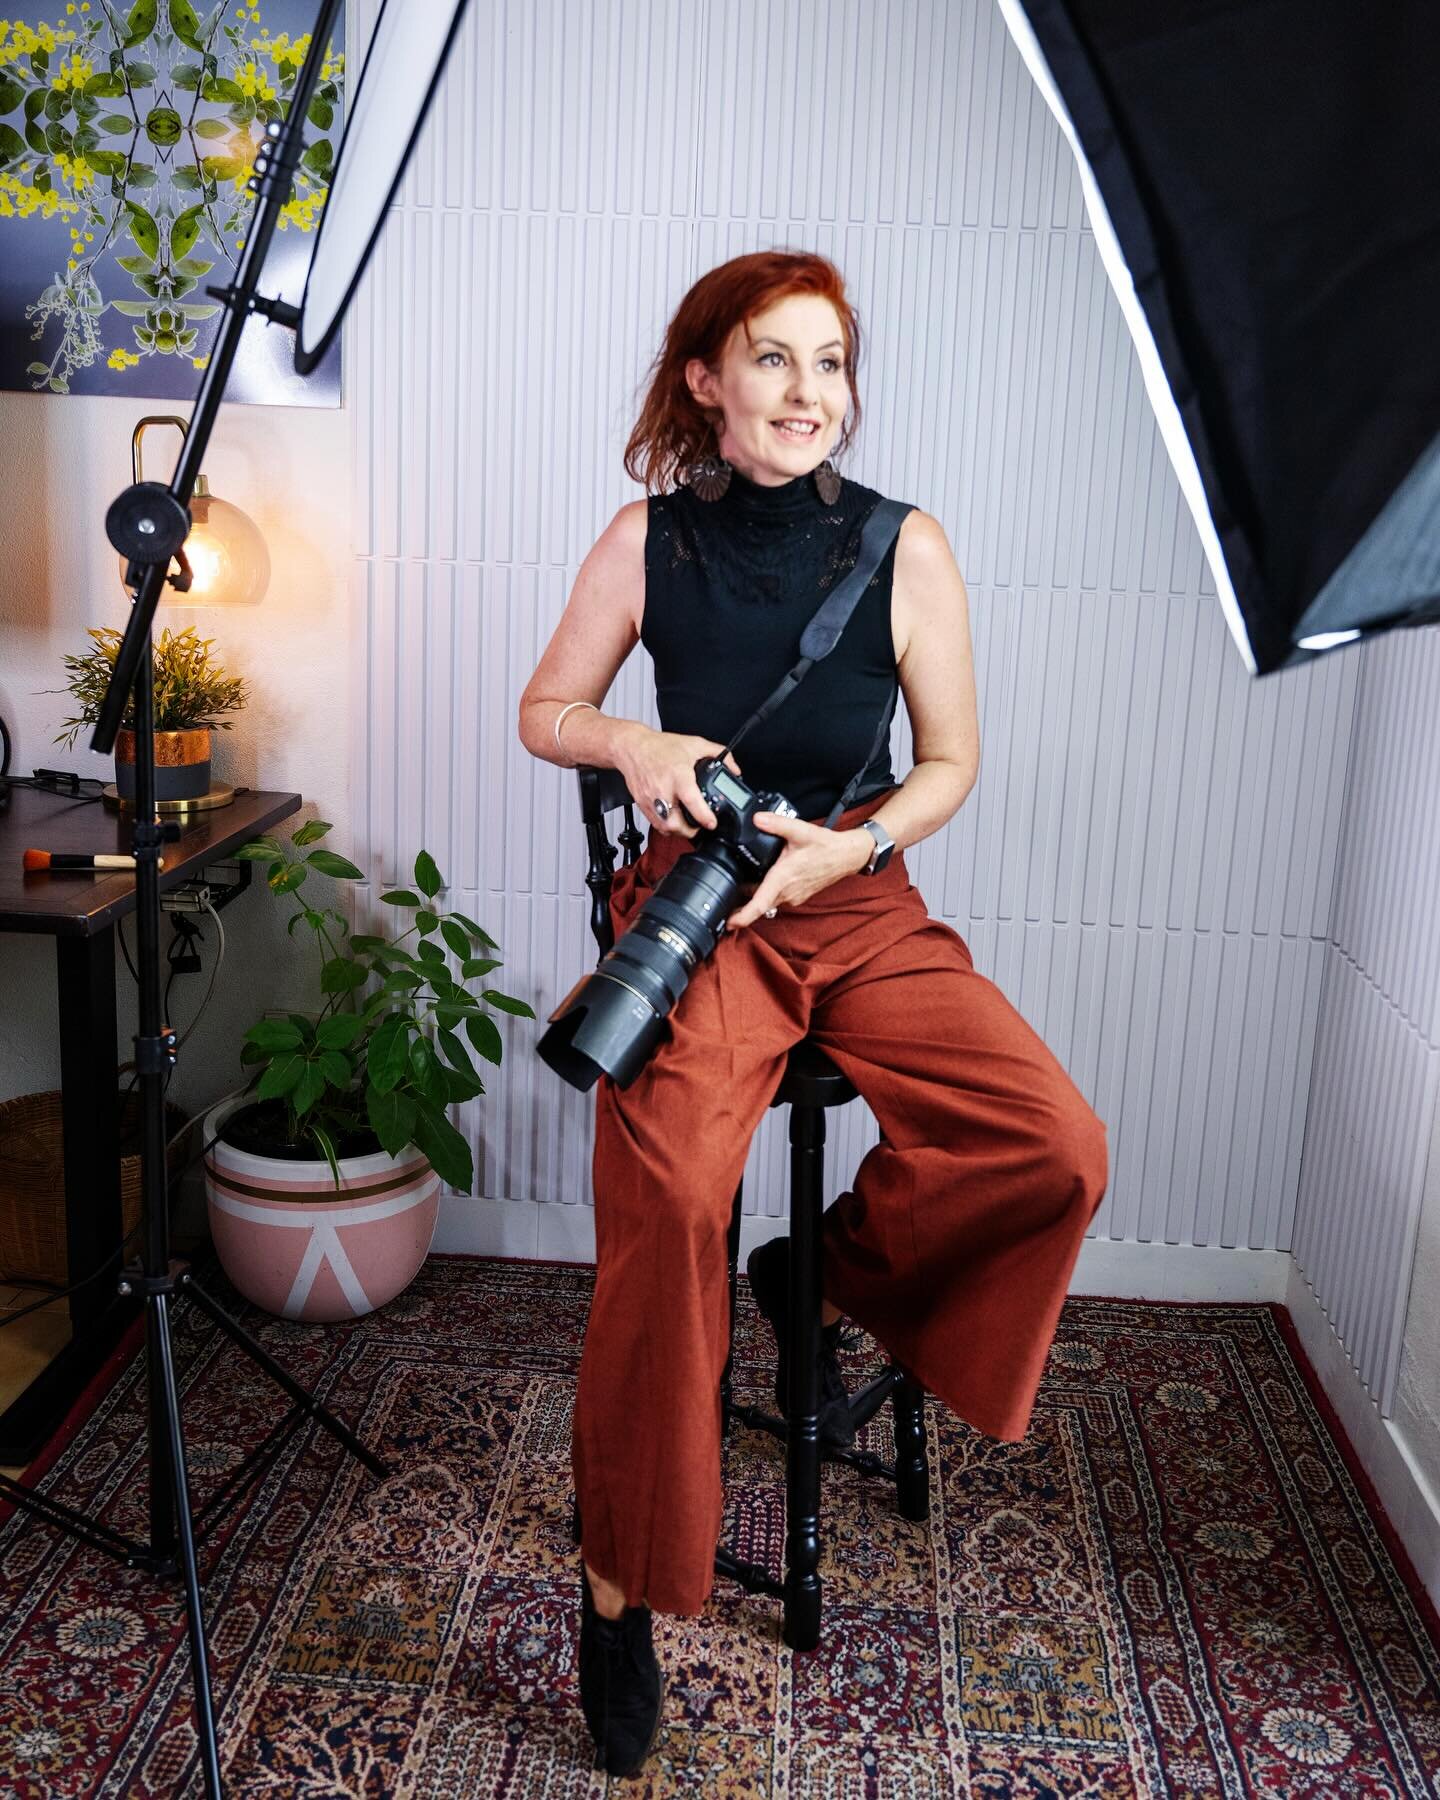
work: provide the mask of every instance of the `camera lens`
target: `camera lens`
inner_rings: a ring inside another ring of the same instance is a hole
[[[541,1058],[570,1084],[586,1092],[603,1072],[624,1089],[634,1080],[665,1033],[669,1013],[681,997],[696,966],[713,951],[729,913],[735,909],[743,881],[737,855],[724,841],[712,837],[704,846],[681,856],[595,971],[580,982],[555,1013],[537,1045]]]

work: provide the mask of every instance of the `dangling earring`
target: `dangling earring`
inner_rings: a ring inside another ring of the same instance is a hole
[[[717,438],[716,450],[694,461],[686,470],[686,484],[700,501],[711,502],[718,501],[728,489],[733,471],[732,466],[719,453]]]
[[[833,506],[838,500],[842,487],[842,476],[828,456],[814,472],[814,479],[819,495],[826,506]]]

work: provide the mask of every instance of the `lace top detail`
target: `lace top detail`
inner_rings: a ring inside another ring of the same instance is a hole
[[[798,659],[800,636],[829,591],[856,563],[865,523],[882,495],[846,478],[834,506],[826,506],[809,474],[772,488],[756,484],[735,470],[721,500],[703,503],[686,486],[649,498],[643,642],[654,661],[661,728],[726,742]],[[890,614],[895,548],[892,542],[832,653],[815,666],[794,694],[741,744],[735,757],[750,785],[780,792],[807,818],[822,818],[865,758],[897,680]],[[870,766],[856,796],[856,803],[895,786],[887,745]]]

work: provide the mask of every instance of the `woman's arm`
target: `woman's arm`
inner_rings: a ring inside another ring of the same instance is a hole
[[[622,506],[583,561],[562,617],[519,702],[519,740],[532,755],[567,768],[584,763],[617,768],[617,745],[627,734],[646,729],[637,721],[612,718],[582,706],[566,715],[557,746],[555,724],[562,709],[572,701],[587,701],[598,710],[617,673],[638,640],[645,585],[644,551],[647,528],[647,502],[643,499]]]
[[[716,821],[697,784],[694,765],[701,757],[719,754],[725,746],[700,737],[657,731],[639,721],[610,717],[598,710],[623,662],[638,641],[645,594],[644,550],[648,526],[648,501],[640,500],[622,507],[583,562],[561,619],[521,698],[518,711],[519,737],[529,753],[565,768],[588,764],[620,771],[639,810],[656,831],[693,838],[698,827],[714,828]],[[727,755],[728,767],[739,773],[734,757]],[[590,704],[566,711],[576,700]]]
[[[932,516],[916,510],[906,517],[897,543],[892,602],[899,679],[913,729],[914,766],[894,794],[871,815],[901,849],[930,835],[952,818],[974,785],[979,765],[979,732],[966,588],[942,526]],[[786,848],[749,901],[729,919],[732,926],[746,927],[771,907],[799,904],[830,884],[865,867],[874,852],[874,839],[864,829],[828,830],[809,822],[756,814],[757,825],[787,839]]]
[[[896,625],[899,678],[912,728],[914,766],[894,795],[872,815],[901,849],[940,829],[958,810],[979,776],[980,745],[967,590],[943,528],[931,515],[917,511],[908,515],[898,539],[892,605]],[[870,860],[868,850],[856,866]]]

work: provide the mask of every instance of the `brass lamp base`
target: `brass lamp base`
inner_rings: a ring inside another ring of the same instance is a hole
[[[181,818],[229,804],[235,798],[235,789],[231,784],[216,783],[203,795],[182,799],[165,799],[156,802],[156,813],[163,817]],[[109,809],[125,812],[133,810],[131,803],[119,796],[116,784],[105,785],[102,791],[103,802]]]

